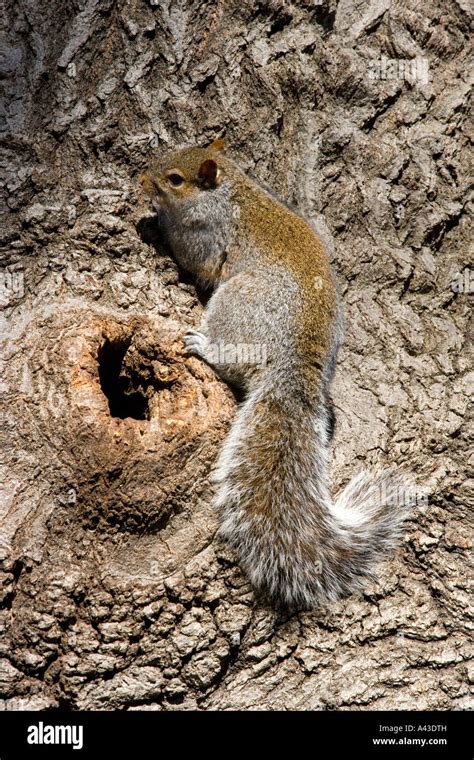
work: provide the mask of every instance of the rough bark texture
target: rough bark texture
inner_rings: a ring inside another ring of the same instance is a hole
[[[6,220],[2,226],[4,331],[3,370],[5,461],[0,548],[4,562],[0,691],[5,709],[42,708],[58,705],[90,709],[171,709],[466,708],[469,697],[467,402],[472,381],[466,334],[470,304],[468,258],[468,3],[463,0],[324,0],[317,2],[226,0],[6,0],[4,13],[7,41],[3,62],[6,109],[4,152]],[[196,359],[185,357],[180,335],[198,322],[203,307],[194,287],[162,248],[147,203],[137,194],[137,177],[158,150],[224,136],[242,166],[308,215],[329,247],[345,304],[346,336],[334,387],[338,425],[333,447],[333,484],[336,492],[361,468],[381,462],[405,466],[429,498],[416,504],[401,550],[381,568],[378,584],[331,607],[289,617],[257,601],[229,551],[216,540],[209,473],[237,403],[229,389]],[[371,62],[384,56],[397,61],[418,58],[429,63],[429,81],[371,77]]]

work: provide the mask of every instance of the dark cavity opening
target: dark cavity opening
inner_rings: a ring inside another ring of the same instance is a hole
[[[101,388],[108,401],[111,416],[123,419],[130,418],[141,420],[148,419],[148,401],[146,396],[141,392],[133,387],[131,380],[128,376],[122,373],[123,361],[130,344],[130,340],[113,342],[107,339],[98,351],[99,375]]]

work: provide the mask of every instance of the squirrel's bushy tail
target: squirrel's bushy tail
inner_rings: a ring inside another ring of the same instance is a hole
[[[275,384],[269,389],[260,388],[253,392],[239,410],[221,453],[216,469],[217,501],[222,520],[220,535],[226,538],[237,552],[241,564],[254,586],[290,607],[309,608],[362,588],[364,578],[371,576],[378,562],[397,542],[408,510],[398,497],[403,483],[393,470],[372,474],[361,474],[352,480],[334,503],[328,489],[326,457],[328,441],[327,412],[323,404],[315,412],[292,390],[287,393]]]

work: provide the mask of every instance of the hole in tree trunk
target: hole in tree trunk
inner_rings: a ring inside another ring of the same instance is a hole
[[[131,380],[126,374],[122,373],[124,357],[132,341],[111,341],[107,338],[98,351],[99,375],[101,388],[108,401],[111,416],[123,419],[130,418],[141,420],[148,419],[148,400],[144,394],[133,387]]]

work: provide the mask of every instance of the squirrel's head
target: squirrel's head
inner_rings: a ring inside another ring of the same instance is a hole
[[[185,201],[202,192],[211,192],[221,184],[223,179],[223,170],[219,155],[224,146],[223,140],[216,140],[205,148],[192,147],[165,155],[162,159],[155,162],[139,179],[140,184],[145,193],[150,197],[154,206],[172,209],[180,206]]]

